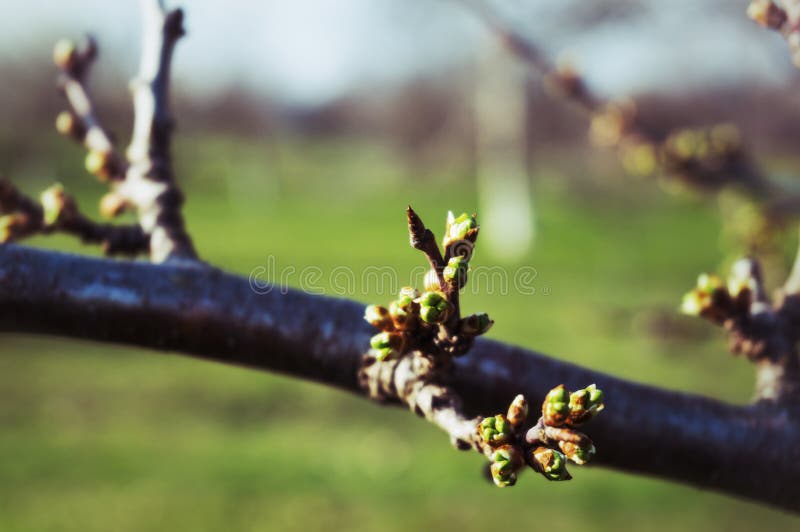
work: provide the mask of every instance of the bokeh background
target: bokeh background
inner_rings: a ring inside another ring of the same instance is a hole
[[[614,156],[588,144],[586,119],[544,93],[541,80],[508,57],[477,19],[453,1],[309,0],[263,2],[186,0],[188,36],[180,42],[175,60],[176,169],[188,197],[185,216],[203,258],[244,276],[273,259],[277,269],[317,266],[324,272],[319,284],[330,294],[333,269],[393,266],[402,274],[421,264],[422,257],[407,246],[403,208],[411,202],[434,229],[448,210],[480,212],[483,232],[473,263],[505,269],[533,266],[535,294],[491,291],[465,295],[465,308],[490,312],[497,322],[490,335],[623,377],[736,402],[749,400],[753,378],[748,362],[728,357],[720,331],[677,314],[680,298],[700,272],[721,269],[742,251],[720,222],[732,199],[676,191],[658,180],[629,177]],[[0,342],[0,531],[285,530],[476,530],[545,527],[549,530],[711,530],[794,529],[800,521],[784,513],[690,487],[594,468],[576,468],[574,482],[553,484],[527,473],[515,489],[497,490],[482,478],[479,457],[453,451],[437,429],[398,409],[383,408],[323,386],[193,359],[117,346],[3,334]],[[664,128],[729,121],[738,125],[762,163],[777,175],[800,175],[798,81],[782,40],[745,19],[746,0],[674,0],[514,1],[493,5],[553,55],[566,54],[604,96],[633,96],[652,122]],[[135,69],[139,42],[136,1],[33,1],[6,5],[0,25],[0,170],[32,194],[59,180],[88,207],[105,189],[83,171],[83,150],[58,136],[51,124],[64,105],[53,88],[52,42],[91,30],[100,40],[101,58],[91,78],[103,120],[124,144],[132,121],[125,81]],[[794,242],[786,237],[769,267],[773,285],[784,275]],[[52,237],[31,244],[97,255],[66,238]],[[388,299],[375,285],[357,288],[350,297],[370,303]]]

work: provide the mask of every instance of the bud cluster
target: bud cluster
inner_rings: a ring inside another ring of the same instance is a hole
[[[538,422],[523,435],[522,429],[528,414],[528,404],[523,395],[518,395],[511,403],[505,416],[500,414],[482,419],[477,426],[480,443],[492,463],[490,469],[494,483],[501,487],[513,485],[516,481],[518,470],[526,463],[549,480],[556,481],[571,479],[567,467],[568,460],[579,465],[587,464],[596,454],[595,446],[589,437],[573,428],[590,420],[604,408],[602,391],[593,384],[571,393],[562,384],[551,390],[546,396]]]
[[[593,384],[571,393],[562,384],[554,388],[547,394],[542,407],[542,414],[545,425],[556,427],[564,425],[576,426],[585,423],[591,419],[604,408],[603,397],[603,392]]]
[[[425,251],[431,263],[440,265],[439,271],[435,267],[426,275],[425,290],[421,292],[413,287],[405,287],[388,306],[370,305],[365,309],[365,321],[382,331],[371,339],[372,353],[378,361],[396,358],[415,350],[434,358],[442,356],[457,356],[466,352],[474,337],[486,333],[494,322],[484,313],[473,314],[461,319],[458,309],[458,292],[466,283],[470,257],[479,229],[475,215],[463,214],[457,217],[449,212],[443,241],[444,257],[440,252],[431,232],[425,228],[418,216],[409,208],[409,226],[412,246]]]
[[[728,182],[735,175],[744,155],[740,132],[737,127],[731,124],[721,124],[708,129],[682,129],[670,134],[661,146],[660,154],[661,162],[666,172],[692,184],[708,188],[715,188]]]
[[[701,274],[694,289],[684,295],[681,304],[681,312],[688,315],[702,317],[716,324],[720,325],[729,319],[747,316],[755,291],[755,280],[734,270],[734,272],[726,285],[717,275]]]
[[[520,431],[528,413],[528,404],[524,396],[519,395],[514,398],[505,415],[500,414],[482,419],[478,424],[477,429],[482,445],[488,448],[487,455],[491,462],[490,470],[494,483],[499,487],[513,486],[516,482],[518,470],[525,465],[524,454],[520,442]]]
[[[590,126],[590,136],[593,142],[599,146],[616,148],[625,170],[632,174],[643,176],[651,175],[661,168],[664,173],[683,182],[704,188],[716,189],[741,174],[745,157],[740,132],[736,126],[731,124],[720,124],[710,128],[682,129],[673,131],[662,142],[641,130],[637,124],[638,110],[633,102],[610,102],[594,112]]]
[[[567,460],[579,465],[587,464],[596,453],[595,446],[589,437],[573,428],[586,423],[604,409],[603,392],[593,384],[571,393],[562,385],[553,388],[546,396],[542,406],[542,415],[537,424],[526,433],[524,440],[532,449],[528,456],[528,461],[533,468],[550,480],[567,480],[571,478],[566,468]]]

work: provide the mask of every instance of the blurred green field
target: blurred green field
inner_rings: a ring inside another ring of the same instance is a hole
[[[281,377],[186,358],[112,346],[4,334],[0,342],[0,531],[284,530],[492,530],[545,527],[549,530],[763,530],[796,528],[800,521],[783,513],[689,487],[593,468],[573,468],[574,482],[555,484],[526,473],[515,489],[497,490],[481,478],[482,458],[452,450],[443,434],[402,410],[378,407],[345,393]],[[719,331],[674,315],[681,295],[701,271],[717,269],[725,255],[719,245],[719,221],[713,202],[667,196],[651,183],[622,180],[613,166],[589,167],[558,155],[542,163],[535,176],[538,237],[535,248],[522,263],[537,268],[536,295],[465,295],[465,308],[488,311],[498,322],[489,335],[624,377],[744,403],[751,396],[752,370],[745,361],[728,357]],[[403,209],[410,202],[435,229],[442,226],[446,210],[477,210],[474,183],[461,169],[444,168],[430,176],[418,176],[389,151],[366,142],[222,139],[200,137],[177,140],[178,174],[186,177],[188,223],[204,259],[245,275],[274,255],[277,268],[315,265],[327,273],[337,266],[394,265],[402,273],[421,263],[421,256],[407,246]],[[81,151],[48,138],[24,157],[17,156],[10,175],[31,192],[57,176],[88,205],[103,191],[81,172]],[[57,236],[34,244],[77,250],[77,244]],[[472,264],[500,264],[479,247]],[[356,299],[382,301],[385,297],[359,291]]]

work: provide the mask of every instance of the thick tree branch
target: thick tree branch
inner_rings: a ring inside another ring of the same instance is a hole
[[[362,319],[364,306],[356,302],[277,290],[255,293],[248,280],[210,268],[187,267],[181,263],[161,265],[94,259],[7,245],[0,247],[0,329],[6,331],[42,333],[141,346],[284,373],[361,393],[356,375],[374,329]],[[796,512],[800,511],[800,427],[795,406],[763,401],[750,406],[736,406],[695,395],[680,393],[629,382],[495,341],[478,339],[468,355],[455,360],[451,386],[465,401],[467,410],[478,415],[503,411],[516,393],[542,398],[556,382],[575,389],[592,381],[606,391],[609,409],[592,424],[592,438],[602,450],[595,462],[609,467],[666,478],[767,503]]]

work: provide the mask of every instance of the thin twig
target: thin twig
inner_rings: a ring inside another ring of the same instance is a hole
[[[107,255],[125,255],[132,256],[146,251],[149,247],[148,239],[138,224],[130,225],[116,225],[94,222],[81,212],[76,201],[68,195],[57,185],[44,192],[40,203],[23,194],[9,181],[0,177],[0,214],[3,214],[4,230],[0,237],[0,241],[14,241],[38,234],[49,234],[57,232],[74,235],[87,244],[100,244]]]
[[[169,87],[171,60],[175,44],[183,34],[183,12],[179,9],[167,11],[160,0],[140,0],[144,25],[140,67],[138,75],[131,82],[135,114],[135,120],[132,139],[127,154],[130,164],[125,181],[120,187],[120,193],[136,205],[143,231],[150,236],[150,253],[152,262],[162,262],[171,258],[195,260],[197,256],[191,238],[186,230],[181,210],[183,195],[174,180],[170,149],[170,139],[173,126],[169,103]]]

